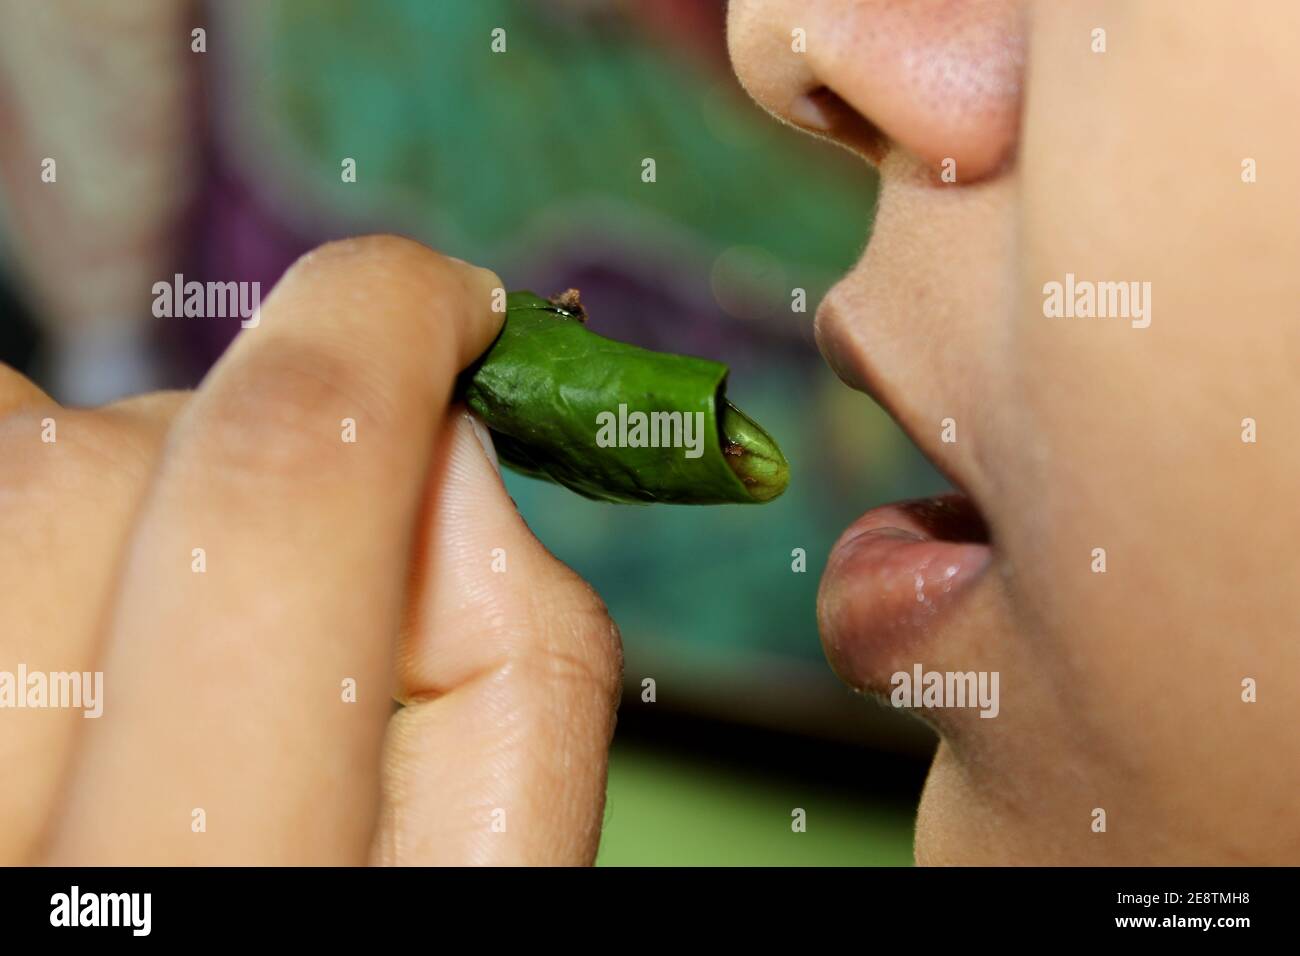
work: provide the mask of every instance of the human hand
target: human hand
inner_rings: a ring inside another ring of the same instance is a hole
[[[372,237],[329,244],[299,260],[266,301],[259,325],[245,330],[194,393],[154,393],[93,410],[60,408],[23,377],[0,365],[0,675],[102,672],[101,717],[84,720],[82,708],[1,707],[0,863],[138,864],[589,863],[596,853],[621,663],[617,632],[595,592],[541,547],[519,517],[463,410],[448,407],[456,375],[490,345],[503,317],[490,309],[497,276],[394,237]]]

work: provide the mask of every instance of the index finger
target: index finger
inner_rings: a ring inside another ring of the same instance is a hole
[[[51,857],[106,863],[132,850],[132,862],[364,862],[375,822],[381,743],[391,703],[393,645],[399,628],[413,534],[433,443],[459,370],[487,348],[504,317],[490,308],[498,277],[392,236],[327,245],[292,267],[265,304],[261,323],[242,334],[177,420],[129,549],[104,661],[104,707],[70,779],[70,808]]]

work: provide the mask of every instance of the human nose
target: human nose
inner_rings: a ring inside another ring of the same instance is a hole
[[[733,65],[741,82],[759,104],[785,122],[848,146],[878,165],[890,150],[901,149],[937,172],[952,171],[952,181],[968,182],[992,176],[1013,157],[1018,133],[1025,39],[1022,0],[732,0],[728,14],[728,41]]]

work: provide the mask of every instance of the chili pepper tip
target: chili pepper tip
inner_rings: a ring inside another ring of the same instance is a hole
[[[757,501],[768,501],[782,494],[788,485],[789,477],[788,463],[775,441],[760,425],[724,397],[721,422],[724,458],[731,469],[742,482],[750,495]]]

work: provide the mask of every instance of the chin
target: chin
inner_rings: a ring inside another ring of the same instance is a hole
[[[981,801],[947,743],[940,743],[921,797],[914,835],[914,856],[917,866],[999,866],[1025,863],[1024,854],[1015,859],[1007,850],[1008,835],[1005,825],[999,823]]]

